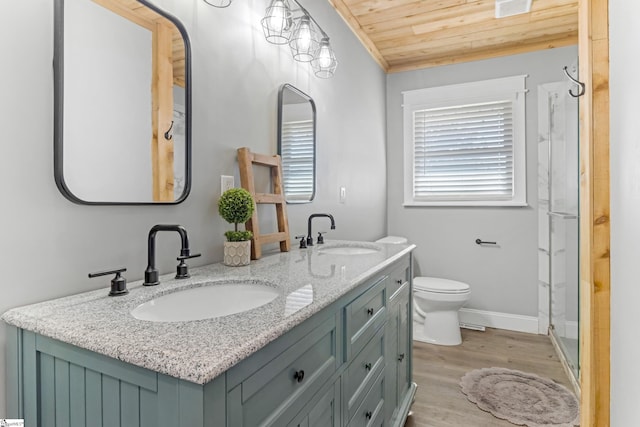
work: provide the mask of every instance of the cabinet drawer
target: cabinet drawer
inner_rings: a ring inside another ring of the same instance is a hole
[[[366,396],[363,402],[358,408],[348,424],[349,427],[365,427],[382,426],[384,423],[384,390],[385,386],[384,381],[384,372],[379,375],[371,389]]]
[[[335,317],[331,317],[320,326],[251,375],[228,393],[228,426],[278,426],[285,425],[332,375],[336,369],[336,324]]]
[[[373,338],[365,347],[354,359],[351,363],[344,376],[345,380],[346,409],[349,419],[351,418],[365,397],[367,392],[380,373],[384,370],[385,364],[384,356],[385,348],[385,328],[381,327]]]
[[[388,276],[381,278],[369,289],[345,307],[345,361],[351,360],[353,356],[359,353],[367,342],[371,339],[378,329],[386,321],[386,289]]]
[[[389,274],[388,294],[390,299],[394,299],[396,293],[405,283],[409,282],[410,278],[410,262],[408,258],[400,261],[398,266],[395,267]]]

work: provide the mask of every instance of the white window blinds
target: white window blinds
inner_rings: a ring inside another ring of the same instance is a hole
[[[414,112],[414,199],[430,198],[449,199],[466,198],[500,199],[511,198],[513,191],[513,129],[512,102],[509,100],[496,102],[419,110]]]
[[[314,169],[314,149],[313,120],[302,120],[300,121],[290,121],[282,123],[281,144],[281,152],[283,172],[283,185],[287,201],[310,201],[313,197],[314,187],[313,183]]]
[[[405,169],[405,206],[526,206],[525,111],[525,75],[484,81],[404,92]]]

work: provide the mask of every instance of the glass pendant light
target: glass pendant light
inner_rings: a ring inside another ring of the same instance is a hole
[[[314,58],[314,53],[318,50],[319,44],[317,32],[309,16],[305,14],[300,18],[295,27],[289,43],[294,59],[300,62],[311,62]]]
[[[329,78],[333,76],[338,65],[336,57],[334,52],[330,45],[328,36],[321,39],[319,49],[317,49],[311,62],[312,67],[316,76],[322,78]]]
[[[273,44],[284,44],[288,43],[291,37],[292,21],[292,14],[291,9],[288,4],[287,0],[272,0],[271,4],[266,10],[265,16],[261,21],[265,37],[267,41]]]
[[[220,8],[224,8],[229,6],[232,2],[234,0],[204,0],[206,3],[212,6]]]

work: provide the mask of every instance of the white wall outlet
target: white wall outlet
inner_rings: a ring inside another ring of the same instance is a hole
[[[340,188],[340,195],[339,200],[340,198],[340,203],[345,203],[346,201],[346,187],[342,186]]]
[[[225,191],[229,189],[234,188],[234,176],[231,176],[221,175],[221,194],[225,192]]]

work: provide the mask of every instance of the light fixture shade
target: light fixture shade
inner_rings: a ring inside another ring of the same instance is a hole
[[[334,52],[330,45],[328,37],[323,37],[320,43],[319,48],[315,51],[313,60],[310,62],[316,76],[322,78],[331,78],[335,73],[338,63]]]
[[[290,40],[292,32],[293,22],[291,9],[287,0],[272,0],[270,5],[266,10],[265,16],[261,21],[265,37],[267,41],[273,44],[287,44]]]
[[[295,26],[289,43],[294,59],[300,62],[309,62],[313,60],[315,52],[319,49],[319,40],[318,31],[315,25],[311,20],[309,16],[305,14],[298,20]]]
[[[204,0],[206,3],[212,6],[220,8],[224,8],[229,6],[232,2],[234,0]]]

